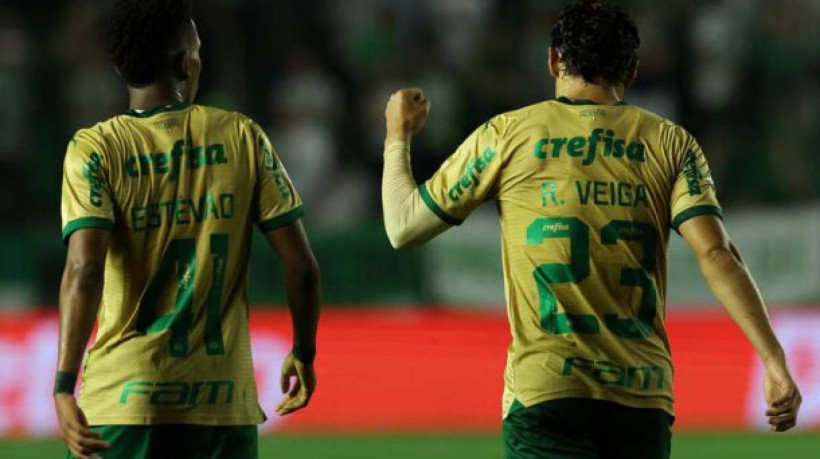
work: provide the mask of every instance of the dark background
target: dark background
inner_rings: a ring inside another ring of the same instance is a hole
[[[384,103],[391,92],[405,86],[422,86],[432,103],[432,116],[413,148],[417,180],[427,177],[473,128],[493,115],[552,97],[552,85],[545,65],[549,33],[564,2],[527,0],[365,0],[331,1],[196,0],[194,14],[202,40],[203,74],[198,102],[243,111],[265,126],[306,204],[308,230],[324,270],[326,299],[332,303],[435,302],[423,279],[423,252],[392,253],[381,227],[379,192]],[[634,13],[642,35],[640,76],[626,99],[682,123],[699,139],[710,162],[724,207],[772,209],[815,202],[820,194],[820,33],[820,2],[809,0],[646,1],[623,1]],[[0,8],[0,253],[0,308],[54,305],[65,250],[59,242],[61,168],[65,147],[73,132],[126,110],[127,92],[106,59],[96,26],[105,1],[80,0],[59,2],[4,0]],[[254,255],[251,297],[257,304],[282,301],[277,264],[270,251],[257,245]]]

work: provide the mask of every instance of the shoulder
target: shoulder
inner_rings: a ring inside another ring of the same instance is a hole
[[[508,132],[511,130],[534,120],[539,119],[539,115],[550,109],[553,101],[547,100],[498,114],[489,120],[488,123],[492,123]]]
[[[641,123],[651,130],[656,132],[661,142],[667,145],[676,145],[688,143],[694,141],[692,134],[681,125],[671,120],[644,108],[630,105],[630,109],[634,110],[637,116],[641,118]]]
[[[107,120],[99,122],[91,126],[78,129],[69,140],[68,153],[77,152],[87,154],[104,154],[107,150],[106,146],[114,132],[116,123],[119,116],[115,116]]]
[[[250,117],[238,111],[228,110],[211,106],[201,105],[192,105],[192,113],[207,118],[211,123],[227,125],[234,125],[240,129],[261,129],[257,123]]]

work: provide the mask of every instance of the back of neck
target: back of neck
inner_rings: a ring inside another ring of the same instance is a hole
[[[606,105],[614,104],[623,100],[625,88],[623,84],[615,86],[589,83],[579,77],[565,76],[556,79],[556,83],[555,90],[556,98],[563,97],[573,100],[587,100]]]
[[[143,110],[149,110],[157,107],[170,105],[183,102],[185,101],[181,91],[175,88],[172,88],[167,85],[158,83],[140,87],[128,86],[129,98],[129,109],[138,111]]]

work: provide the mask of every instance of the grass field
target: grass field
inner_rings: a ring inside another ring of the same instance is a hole
[[[493,459],[501,457],[500,438],[493,436],[470,435],[382,436],[306,436],[291,436],[267,437],[260,439],[260,458],[307,459],[445,459]],[[820,459],[820,434],[795,434],[777,435],[760,433],[756,434],[679,434],[674,437],[672,457],[676,459],[764,459],[777,458],[800,459]],[[40,441],[0,441],[0,459],[34,459],[63,458],[65,453],[61,443],[56,440]]]

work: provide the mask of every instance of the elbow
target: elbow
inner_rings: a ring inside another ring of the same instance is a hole
[[[289,263],[287,269],[289,276],[293,279],[297,280],[299,285],[305,288],[313,289],[319,287],[321,276],[319,267],[315,257],[311,255],[296,262]]]
[[[743,264],[734,251],[730,247],[719,246],[710,249],[703,253],[700,262],[702,267],[711,267],[722,272],[730,272],[739,269],[743,269]]]
[[[731,249],[728,247],[721,246],[712,248],[705,252],[704,259],[708,262],[714,264],[721,264],[733,263],[738,261]]]
[[[388,230],[387,234],[390,244],[395,250],[399,250],[410,247],[412,245],[412,241],[410,237],[406,231]]]

